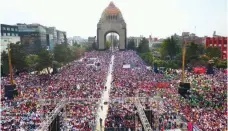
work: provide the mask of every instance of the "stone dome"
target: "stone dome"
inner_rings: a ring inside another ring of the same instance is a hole
[[[113,2],[109,2],[111,3],[108,5],[109,6],[105,8],[104,13],[107,15],[116,15],[120,13],[120,12],[119,8],[116,7]]]

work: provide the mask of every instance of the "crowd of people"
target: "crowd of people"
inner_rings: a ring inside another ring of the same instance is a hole
[[[90,131],[95,129],[96,118],[97,104],[99,104],[95,101],[84,100],[82,101],[78,101],[67,104],[64,110],[61,115],[60,122],[61,120],[60,129],[61,131],[74,130],[78,131],[76,130]]]
[[[105,129],[108,131],[110,131],[114,129],[127,130],[130,128],[132,130],[136,129],[135,128],[135,116],[136,114],[133,101],[119,100],[117,101],[113,101],[109,103],[109,108],[107,118],[105,120]]]
[[[85,98],[89,99],[92,98],[100,98],[102,91],[104,87],[105,80],[108,69],[111,54],[107,52],[101,52],[93,51],[91,52],[87,52],[83,58],[83,60],[78,61],[74,61],[63,67],[57,74],[51,75],[39,75],[22,73],[18,76],[14,76],[15,83],[17,86],[18,95],[14,97],[14,99],[10,100],[4,97],[4,86],[9,84],[9,77],[1,77],[1,92],[2,96],[1,103],[1,130],[5,131],[18,129],[23,130],[33,130],[40,126],[41,121],[53,110],[58,103],[58,100],[53,103],[49,102],[57,99],[59,100],[63,98],[78,98],[76,99]],[[90,58],[95,58],[100,61],[93,61],[97,65],[90,66],[86,66],[91,63]]]
[[[106,51],[100,52],[96,50],[91,52],[86,52],[83,58],[79,61],[74,61],[61,68],[57,74],[49,75],[50,74],[40,75],[22,73],[18,76],[14,76],[15,83],[17,86],[18,95],[11,100],[4,97],[4,86],[9,84],[9,77],[1,77],[1,130],[5,131],[12,130],[35,130],[40,124],[56,106],[61,98],[74,98],[79,99],[78,101],[67,103],[63,111],[60,116],[61,126],[61,130],[71,129],[88,131],[93,129],[96,122],[97,102],[85,100],[79,100],[84,98],[89,99],[99,99],[103,91],[110,61],[112,53],[114,56],[114,64],[113,79],[110,94],[111,101],[109,107],[107,118],[104,120],[106,128],[133,128],[136,120],[132,120],[135,115],[135,109],[133,101],[127,102],[125,98],[139,97],[143,107],[147,107],[157,114],[156,119],[159,121],[156,129],[162,130],[182,127],[180,125],[186,125],[190,122],[195,126],[202,130],[211,131],[221,131],[226,130],[227,104],[226,106],[227,98],[226,90],[227,84],[227,74],[220,70],[216,70],[214,75],[204,74],[196,74],[192,72],[186,72],[186,81],[191,83],[190,95],[187,99],[179,95],[178,90],[181,73],[177,70],[170,69],[163,74],[155,73],[147,68],[146,64],[142,60],[135,51],[118,51],[114,52]],[[159,100],[154,99],[159,95]],[[115,102],[114,99],[121,99]]]

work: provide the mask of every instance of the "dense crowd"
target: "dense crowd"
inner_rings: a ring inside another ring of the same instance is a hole
[[[62,68],[57,74],[53,75],[34,75],[23,73],[16,77],[14,77],[15,83],[17,86],[18,94],[13,100],[9,100],[2,95],[1,104],[1,130],[14,130],[18,129],[23,130],[33,130],[37,128],[42,120],[54,109],[58,102],[50,103],[53,99],[60,99],[65,97],[70,98],[100,98],[108,69],[111,54],[107,52],[98,52],[95,51],[91,52],[87,52],[83,60],[77,61],[72,62]],[[9,84],[9,78],[2,78],[1,87],[1,94],[4,94],[4,86]],[[93,58],[94,65],[90,66],[86,66],[91,63],[91,58]],[[42,104],[39,102],[42,101]],[[99,62],[99,66],[97,65]],[[44,104],[49,103],[51,104]]]
[[[68,103],[61,115],[60,121],[61,119],[60,129],[61,131],[72,130],[77,130],[90,131],[94,129],[95,127],[95,121],[96,117],[97,105],[98,104],[96,101],[92,102],[93,101],[84,100],[86,101],[79,101]]]
[[[191,95],[185,99],[178,94],[178,89],[181,75],[179,71],[170,69],[163,74],[157,74],[150,70],[148,70],[146,65],[135,51],[118,51],[113,53],[114,57],[114,64],[113,79],[110,94],[111,99],[120,99],[119,101],[110,101],[107,118],[105,120],[105,126],[108,128],[132,128],[136,122],[132,119],[135,117],[135,110],[133,102],[129,102],[125,101],[126,97],[132,97],[139,96],[143,107],[151,109],[157,115],[156,118],[158,121],[157,127],[161,130],[181,127],[189,122],[203,130],[210,131],[221,131],[226,130],[227,104],[227,74],[220,70],[216,70],[214,75],[202,74],[195,74],[191,72],[186,72],[186,81],[191,83],[190,91]],[[50,112],[56,107],[60,99],[64,98],[91,99],[99,99],[103,91],[110,61],[112,53],[108,51],[104,52],[93,51],[85,53],[84,57],[79,61],[74,61],[61,68],[57,74],[51,75],[39,75],[22,73],[14,77],[15,82],[17,86],[18,94],[12,101],[4,97],[4,86],[9,84],[9,77],[1,77],[1,130],[5,131],[12,130],[33,130],[40,126],[41,121],[45,120]],[[96,118],[97,104],[96,102],[84,100],[66,103],[66,106],[60,116],[61,126],[61,130],[71,129],[88,131],[94,128]]]
[[[135,129],[135,116],[136,114],[133,101],[119,100],[118,101],[114,101],[110,102],[109,107],[108,113],[107,117],[105,121],[105,126],[107,131],[109,130],[118,129],[125,129],[125,130],[130,128],[131,130]]]

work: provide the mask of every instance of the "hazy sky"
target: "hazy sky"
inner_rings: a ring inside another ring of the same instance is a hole
[[[137,36],[142,35],[148,37],[151,33],[153,37],[157,37],[162,38],[167,37],[175,33],[180,34],[185,31],[196,33],[199,36],[212,36],[214,30],[216,30],[218,35],[227,35],[228,26],[227,25],[227,0],[113,0],[114,4],[120,9],[127,24],[127,36]],[[109,4],[111,0],[0,0],[1,9],[0,12],[0,23],[8,24],[23,23],[39,23],[46,26],[54,26],[58,29],[66,31],[68,36],[81,36],[85,38],[96,35],[96,27],[103,11]]]

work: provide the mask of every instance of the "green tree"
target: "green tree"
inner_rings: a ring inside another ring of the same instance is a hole
[[[5,52],[7,51],[3,51],[1,54],[1,70],[2,76],[4,74],[8,74],[9,73],[9,69],[8,58],[8,53]]]
[[[34,54],[30,54],[26,56],[25,59],[26,64],[28,65],[30,70],[32,70],[32,71],[36,69],[36,67],[38,64],[39,60],[39,56]]]
[[[73,44],[74,47],[80,47],[80,43],[79,45],[77,42],[76,40]]]
[[[48,72],[49,73],[50,73],[49,68],[50,67],[52,66],[52,60],[51,55],[49,51],[42,49],[44,50],[41,50],[38,54],[38,59],[39,57],[38,62],[38,63],[36,67],[37,71],[41,71],[46,68]]]
[[[153,63],[153,57],[152,52],[148,52],[144,53],[141,53],[140,56],[148,65],[152,65]]]
[[[186,46],[186,59],[187,63],[192,61],[193,60],[199,60],[200,56],[201,55],[202,55],[204,51],[202,50],[204,50],[203,46],[200,46],[200,44],[196,44],[193,42],[192,42]]]
[[[135,42],[134,39],[130,39],[130,41],[128,43],[128,49],[131,50],[135,50],[136,48]]]
[[[150,51],[149,46],[149,41],[144,37],[143,37],[139,44],[138,48],[137,49],[138,52],[141,53],[145,53]]]
[[[11,43],[10,46],[11,51],[11,55],[12,67],[17,70],[21,70],[27,68],[27,65],[25,61],[26,53],[21,44],[18,43],[16,44]]]
[[[96,43],[94,41],[92,44],[92,49],[95,50],[97,49]]]
[[[219,57],[220,59],[221,55],[221,50],[217,47],[207,47],[205,51],[205,53],[210,59],[214,57]]]
[[[70,61],[72,60],[72,55],[70,54],[72,54],[71,50],[67,44],[57,44],[54,48],[54,60],[60,63],[64,63],[65,64]]]
[[[105,48],[108,49],[110,48],[111,44],[111,42],[110,41],[106,41],[105,44]]]
[[[226,69],[227,67],[227,60],[219,60],[219,62],[217,63],[215,63],[217,68],[222,68]]]
[[[169,56],[171,60],[177,55],[180,50],[178,44],[177,40],[173,38],[175,37],[171,36],[171,39],[170,37],[164,40],[161,46],[160,51],[162,57],[164,57]]]

